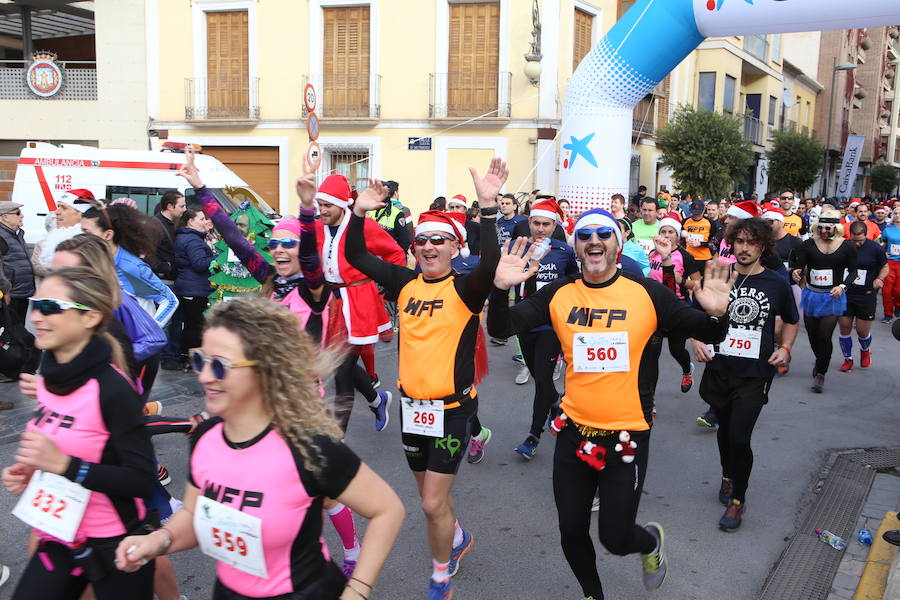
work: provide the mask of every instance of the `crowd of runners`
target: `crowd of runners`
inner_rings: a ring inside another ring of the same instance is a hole
[[[487,372],[487,345],[517,344],[521,367],[511,385],[535,382],[527,434],[513,452],[530,461],[546,432],[555,438],[552,484],[563,553],[585,599],[604,598],[590,528],[596,511],[598,540],[612,555],[639,555],[645,589],[658,590],[668,574],[663,525],[635,523],[648,463],[663,340],[682,371],[677,384],[685,394],[694,387],[695,362],[706,363],[697,389],[708,406],[697,425],[716,429],[721,468],[719,529],[730,532],[741,528],[753,463],[752,432],[774,382],[792,371],[809,372],[811,393],[824,393],[837,328],[842,372],[871,367],[874,320],[892,324],[900,301],[900,203],[802,201],[789,190],[763,198],[706,200],[686,194],[612,196],[610,209],[571,214],[571,203],[535,189],[525,203],[501,191],[509,174],[504,160],[493,158],[484,174],[469,169],[477,198],[440,198],[413,223],[399,200],[399,183],[373,180],[358,194],[342,175],[330,174],[319,185],[309,165],[297,183],[299,216],[279,219],[263,247],[207,191],[189,148],[182,175],[195,190],[191,207],[176,193],[165,196],[156,217],[145,216],[127,202],[108,203],[75,190],[60,201],[56,225],[69,233],[49,235],[29,258],[21,238],[21,206],[0,202],[0,238],[3,242],[3,319],[20,337],[6,345],[3,368],[38,405],[2,478],[5,490],[20,497],[13,513],[32,527],[27,568],[15,584],[14,599],[180,599],[169,556],[197,546],[216,563],[215,599],[374,599],[379,577],[407,515],[398,494],[354,453],[346,432],[358,391],[370,410],[375,431],[397,434],[418,491],[426,530],[431,573],[422,564],[422,598],[450,600],[460,564],[476,540],[451,492],[462,462],[482,462],[493,433],[479,418],[479,383]],[[197,415],[165,416],[150,394],[160,362],[165,369],[192,368],[205,392],[205,410]],[[223,242],[256,286],[254,295],[208,306],[208,272],[217,242]],[[170,495],[171,476],[156,459],[151,437],[169,432],[189,435],[191,456],[182,498]],[[396,335],[399,375],[393,391],[379,390],[373,345]],[[813,365],[791,363],[801,319],[815,357]],[[341,552],[331,553],[321,535],[326,515],[341,541]],[[356,519],[366,520],[364,536],[357,535]],[[21,328],[28,312],[34,337]]]

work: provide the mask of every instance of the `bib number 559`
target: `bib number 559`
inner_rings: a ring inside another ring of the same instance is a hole
[[[222,530],[216,527],[211,529],[215,547],[223,548],[229,552],[236,552],[241,556],[247,556],[247,545],[243,537],[234,535],[230,532]]]

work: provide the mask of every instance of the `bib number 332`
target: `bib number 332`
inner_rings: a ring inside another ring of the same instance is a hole
[[[574,333],[573,338],[572,350],[573,356],[573,367],[575,372],[580,373],[624,372],[630,371],[628,332],[590,332],[588,333]]]

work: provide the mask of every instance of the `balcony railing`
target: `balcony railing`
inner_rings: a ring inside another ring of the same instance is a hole
[[[305,89],[307,83],[312,83],[317,94],[316,113],[320,118],[379,119],[380,115],[380,92],[381,76],[372,74],[318,74],[304,77],[301,91]],[[302,100],[302,118],[306,117],[308,112]]]
[[[429,95],[430,99],[429,118],[462,118],[479,116],[509,118],[510,114],[510,96],[511,72],[455,72],[453,73],[431,73],[429,80]]]
[[[259,77],[217,77],[213,78],[185,78],[185,120],[259,120],[260,112],[258,95]]]
[[[56,61],[62,72],[62,86],[59,92],[52,96],[44,98],[33,93],[26,83],[26,72],[32,61],[0,60],[0,99],[53,101],[68,100],[97,100],[97,75],[96,62],[90,61]]]
[[[767,62],[769,55],[769,46],[765,35],[746,35],[743,39],[744,50],[764,62]]]
[[[761,120],[755,117],[748,115],[742,115],[743,121],[743,126],[742,133],[744,138],[752,142],[753,144],[762,145],[762,134],[765,130],[765,126]]]

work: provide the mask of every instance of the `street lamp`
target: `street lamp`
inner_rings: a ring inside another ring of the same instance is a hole
[[[833,70],[832,74],[828,121],[827,128],[827,134],[824,153],[823,172],[823,195],[827,197],[827,193],[829,169],[828,155],[832,132],[833,114],[833,109],[835,90],[836,73],[839,71],[848,71],[856,69],[857,65],[847,62],[837,66],[837,58],[833,57]]]

